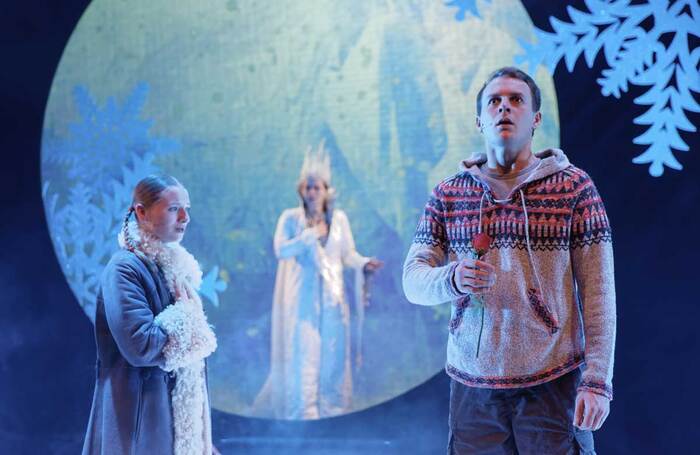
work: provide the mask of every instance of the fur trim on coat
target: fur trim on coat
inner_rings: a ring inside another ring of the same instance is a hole
[[[210,355],[217,347],[216,337],[206,318],[201,300],[196,292],[201,285],[202,273],[198,263],[186,249],[177,243],[164,243],[151,235],[141,230],[134,221],[127,226],[129,242],[121,232],[118,241],[122,248],[137,250],[159,266],[165,278],[170,293],[179,298],[155,317],[154,323],[161,327],[168,336],[168,340],[163,350],[164,363],[159,366],[166,371],[173,372],[176,378],[175,385],[171,393],[174,431],[174,455],[212,454],[211,426],[204,359]]]

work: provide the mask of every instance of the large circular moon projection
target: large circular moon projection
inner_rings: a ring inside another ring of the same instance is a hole
[[[192,203],[190,227],[183,243],[201,263],[205,276],[201,291],[209,317],[216,329],[219,348],[208,361],[211,404],[221,411],[251,416],[253,403],[269,372],[272,297],[277,261],[271,244],[277,220],[284,209],[300,204],[295,190],[306,147],[324,140],[331,157],[337,206],[347,213],[359,253],[383,259],[385,266],[369,283],[371,297],[362,325],[354,307],[351,314],[353,354],[361,354],[363,362],[353,364],[352,412],[393,398],[430,378],[443,367],[449,306],[423,307],[407,304],[401,286],[402,264],[420,214],[433,185],[457,171],[459,161],[484,147],[474,123],[475,96],[487,74],[497,67],[514,63],[521,50],[518,39],[534,40],[534,28],[522,4],[512,0],[475,2],[338,0],[264,2],[248,0],[194,1],[93,1],[83,15],[64,52],[52,86],[45,117],[42,158],[44,200],[51,236],[64,273],[81,306],[92,317],[100,273],[117,246],[116,235],[137,180],[156,170],[176,176],[189,190]],[[544,121],[535,138],[535,147],[558,144],[558,116],[553,80],[543,68],[535,75],[542,89]],[[348,296],[354,292],[351,279],[345,279]]]

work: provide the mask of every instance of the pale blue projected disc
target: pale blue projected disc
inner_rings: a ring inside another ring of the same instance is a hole
[[[324,0],[267,2],[251,1],[92,1],[66,47],[55,77],[46,111],[42,152],[42,174],[47,220],[60,264],[81,306],[91,315],[101,269],[117,247],[116,234],[137,180],[156,170],[176,176],[190,190],[192,222],[183,243],[199,260],[206,277],[202,291],[206,310],[218,336],[219,348],[208,362],[212,407],[247,416],[269,370],[270,314],[277,261],[271,248],[275,225],[283,209],[297,205],[296,183],[306,147],[325,139],[332,158],[333,182],[338,192],[337,205],[348,214],[359,253],[385,260],[385,267],[370,282],[371,302],[366,311],[362,345],[363,363],[354,372],[352,412],[386,401],[424,382],[444,367],[449,305],[421,307],[406,303],[401,287],[401,267],[421,211],[432,186],[458,169],[458,162],[484,146],[474,123],[476,93],[490,70],[515,63],[519,38],[533,39],[533,24],[519,1],[470,2]],[[557,145],[560,134],[553,80],[542,67],[535,76],[542,89],[544,121],[535,138],[534,148]],[[353,314],[353,341],[357,328]]]

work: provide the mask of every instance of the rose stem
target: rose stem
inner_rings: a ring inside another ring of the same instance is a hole
[[[481,313],[481,322],[479,334],[477,343],[476,358],[478,358],[480,348],[480,344],[483,330],[484,320],[484,309],[483,304],[482,302]]]

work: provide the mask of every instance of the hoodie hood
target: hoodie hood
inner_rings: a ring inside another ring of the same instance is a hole
[[[534,153],[534,156],[542,160],[542,161],[529,177],[526,182],[532,181],[547,177],[567,168],[571,165],[567,157],[561,149],[549,148]],[[460,170],[467,172],[481,182],[479,166],[487,162],[487,157],[485,152],[476,152],[469,159],[463,160],[460,164]]]

